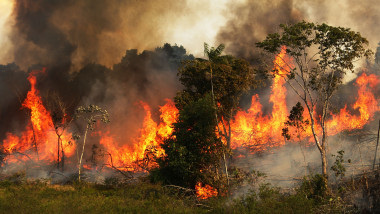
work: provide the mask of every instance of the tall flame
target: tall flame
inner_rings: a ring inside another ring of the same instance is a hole
[[[28,80],[31,84],[31,88],[22,104],[22,107],[30,110],[30,122],[22,133],[18,136],[11,133],[6,134],[7,138],[3,142],[3,147],[8,154],[20,154],[21,156],[17,158],[13,158],[9,156],[6,160],[9,163],[15,162],[19,159],[24,160],[34,160],[32,161],[41,160],[51,162],[55,160],[54,154],[57,150],[58,143],[57,140],[58,138],[55,132],[53,122],[50,113],[44,106],[38,90],[36,88],[36,81],[37,83],[36,75],[39,73],[45,73],[45,68],[41,71],[34,71],[30,73]],[[75,147],[70,143],[71,135],[65,131],[61,137],[65,155],[70,156],[74,153]]]
[[[236,148],[244,146],[250,147],[253,151],[261,151],[268,147],[283,145],[284,141],[281,134],[284,123],[286,121],[288,112],[286,101],[286,87],[284,86],[285,82],[283,76],[287,74],[287,71],[292,65],[291,59],[287,57],[285,47],[281,51],[276,57],[274,61],[275,70],[275,74],[272,87],[271,86],[272,91],[270,97],[270,101],[273,105],[271,116],[263,116],[261,112],[262,106],[259,101],[258,95],[253,95],[251,105],[247,112],[243,111],[238,111],[234,121],[232,122],[231,126],[232,132],[231,136],[232,142],[231,144],[232,148]]]
[[[175,107],[174,102],[166,98],[166,104],[160,107],[161,116],[160,117],[161,121],[158,125],[152,118],[151,108],[145,103],[141,101],[141,104],[144,109],[146,114],[143,122],[143,126],[140,132],[140,137],[137,139],[132,139],[132,144],[127,142],[121,144],[115,141],[114,136],[110,136],[109,132],[102,136],[100,143],[110,155],[107,161],[108,163],[118,167],[124,168],[126,170],[140,170],[142,166],[138,163],[147,159],[148,152],[156,156],[161,156],[164,152],[160,146],[163,140],[171,134],[173,130],[172,125],[175,121],[179,112]],[[155,163],[151,162],[142,162],[141,164],[148,168],[152,167]]]
[[[252,152],[262,151],[272,147],[284,145],[286,141],[281,134],[284,123],[287,119],[288,111],[286,100],[287,92],[283,76],[287,74],[287,70],[294,65],[283,48],[274,61],[275,74],[271,88],[270,102],[272,106],[272,112],[268,115],[262,115],[262,105],[257,94],[253,96],[250,108],[246,111],[238,111],[235,118],[231,123],[231,147],[234,149],[243,147],[250,148]],[[100,138],[99,142],[106,155],[105,164],[124,170],[139,171],[155,166],[153,158],[163,155],[164,151],[161,147],[163,140],[172,134],[173,130],[172,124],[178,119],[178,112],[172,100],[167,99],[165,105],[160,107],[160,122],[152,120],[152,112],[150,106],[143,102],[140,103],[145,112],[145,116],[142,127],[139,131],[139,137],[132,139],[123,139],[119,141],[110,130],[96,132]],[[8,154],[24,154],[7,156],[6,161],[10,163],[20,160],[25,161],[30,159],[35,161],[39,160],[54,162],[57,149],[57,138],[50,113],[44,106],[36,86],[36,72],[31,72],[28,78],[31,88],[21,106],[30,111],[30,122],[19,136],[8,132],[3,142],[3,150]],[[348,111],[346,106],[336,114],[331,114],[330,119],[327,123],[327,135],[334,135],[344,130],[359,129],[373,119],[376,112],[380,111],[380,99],[375,97],[373,91],[380,83],[379,77],[373,74],[369,75],[364,73],[356,79],[355,85],[358,89],[357,99],[351,107],[359,113],[353,114]],[[69,157],[74,154],[75,146],[70,144],[71,134],[65,131],[61,137],[65,155]],[[200,183],[197,187],[200,195],[204,191],[210,191],[214,194],[207,185],[203,187]],[[310,127],[307,128],[303,137],[310,139],[312,135]],[[317,122],[316,127],[317,132],[321,133],[321,128]]]
[[[334,135],[344,130],[348,130],[359,129],[363,127],[368,121],[372,120],[375,113],[380,110],[379,99],[376,99],[372,91],[380,81],[376,75],[372,74],[368,76],[368,75],[364,73],[356,79],[356,84],[358,87],[358,97],[356,101],[353,105],[353,109],[359,110],[360,115],[354,115],[350,114],[347,110],[347,106],[340,110],[339,114],[335,115],[332,114],[332,120],[327,122],[328,131],[330,135]]]

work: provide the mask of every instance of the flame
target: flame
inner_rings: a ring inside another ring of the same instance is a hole
[[[231,144],[232,148],[235,149],[244,146],[249,147],[255,151],[261,151],[269,147],[284,145],[285,143],[281,134],[284,123],[287,119],[288,111],[286,101],[286,87],[284,86],[285,82],[283,75],[288,74],[287,69],[291,67],[292,63],[290,59],[286,54],[286,49],[283,47],[280,53],[275,57],[274,64],[275,75],[271,89],[270,101],[273,105],[271,116],[263,116],[261,112],[262,106],[259,101],[258,95],[252,96],[251,106],[247,112],[243,111],[238,111],[234,121],[231,124],[232,131],[231,136],[232,141]]]
[[[379,103],[379,99],[376,99],[372,92],[379,83],[380,81],[376,75],[372,74],[368,76],[366,73],[364,73],[356,79],[356,84],[358,87],[358,97],[356,101],[353,105],[353,109],[358,110],[361,115],[354,115],[350,114],[347,110],[347,106],[340,110],[339,114],[335,115],[332,114],[332,120],[327,122],[328,131],[330,135],[334,135],[344,130],[360,129],[369,121],[373,119],[373,117],[377,111],[380,111]]]
[[[197,197],[200,199],[204,200],[210,198],[210,197],[214,197],[218,195],[218,194],[217,190],[212,187],[211,186],[207,184],[203,186],[201,182],[198,182],[195,187]]]
[[[55,132],[53,122],[50,114],[43,104],[39,92],[36,88],[37,79],[36,76],[39,73],[45,73],[45,68],[41,71],[34,71],[30,73],[28,80],[31,84],[31,88],[22,104],[22,107],[30,110],[30,122],[20,136],[15,135],[11,133],[7,133],[6,138],[3,142],[3,146],[7,154],[23,154],[20,159],[24,161],[29,159],[34,161],[41,160],[50,162],[55,161],[54,153],[56,155],[57,147],[57,140],[58,138]],[[70,141],[71,137],[70,133],[64,132],[61,137],[64,150],[66,156],[70,156],[74,153],[75,147],[71,145]],[[15,162],[19,159],[13,157],[8,156],[5,160],[9,163]]]
[[[104,149],[109,155],[107,162],[113,166],[117,166],[127,170],[135,171],[140,169],[142,164],[147,166],[144,167],[150,168],[154,166],[154,162],[144,163],[140,162],[150,157],[146,156],[150,153],[157,157],[163,155],[164,151],[160,146],[164,139],[168,137],[173,132],[172,124],[176,121],[178,113],[173,101],[166,99],[166,104],[160,107],[161,116],[160,114],[161,123],[157,124],[152,118],[151,108],[146,103],[140,102],[145,112],[145,117],[143,122],[143,126],[140,131],[140,137],[137,139],[132,139],[132,144],[127,142],[121,145],[114,140],[116,136],[113,136],[108,132],[103,135],[99,143],[104,147]]]
[[[268,115],[262,115],[262,106],[258,95],[253,95],[251,106],[247,111],[239,110],[231,124],[231,149],[249,148],[251,152],[263,151],[271,147],[281,146],[285,144],[285,140],[282,135],[282,129],[289,113],[286,101],[287,91],[283,77],[294,64],[286,54],[286,50],[283,47],[281,51],[274,60],[274,77],[269,101],[272,105],[272,112]],[[109,130],[98,131],[99,141],[105,155],[105,164],[121,170],[136,171],[145,170],[155,166],[154,157],[159,157],[165,153],[161,146],[163,141],[173,133],[173,125],[176,121],[179,113],[172,100],[166,98],[166,104],[159,107],[160,117],[159,123],[153,120],[151,107],[143,102],[139,103],[146,113],[138,137],[131,139],[119,139]],[[57,143],[57,138],[50,113],[43,105],[42,100],[36,87],[37,80],[36,75],[46,70],[31,72],[28,78],[31,88],[21,106],[30,112],[30,121],[23,132],[19,135],[7,133],[3,143],[2,148],[6,154],[24,154],[19,156],[11,155],[6,157],[7,163],[30,160],[41,160],[51,162],[56,161]],[[351,113],[346,106],[336,114],[331,114],[327,124],[327,135],[334,135],[345,130],[361,129],[365,124],[374,119],[374,115],[380,110],[380,99],[375,97],[374,93],[380,82],[379,77],[373,74],[369,75],[362,73],[356,80],[355,85],[358,89],[358,94],[355,103],[350,107],[358,113]],[[217,193],[211,186],[198,183],[196,187],[198,197],[202,199],[217,195]],[[62,136],[62,140],[65,156],[70,158],[74,154],[75,146],[70,144],[71,134],[65,131]],[[312,134],[309,126],[302,137],[310,141]],[[321,134],[321,127],[316,123],[316,131]],[[309,118],[308,111],[304,110],[304,117]],[[315,119],[320,117],[316,114]]]

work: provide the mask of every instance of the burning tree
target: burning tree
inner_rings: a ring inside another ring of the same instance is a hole
[[[49,93],[49,90],[45,98],[46,100],[46,106],[49,111],[51,114],[52,124],[54,128],[54,130],[57,136],[57,170],[61,169],[64,172],[65,154],[62,136],[69,127],[72,121],[72,119],[68,114],[68,105],[62,100],[61,96],[56,93],[57,92]],[[71,142],[71,141],[67,142],[70,146]]]
[[[322,165],[322,174],[327,182],[327,161],[326,157],[327,139],[327,121],[329,113],[330,100],[340,84],[341,85],[347,71],[354,72],[354,62],[361,58],[370,56],[372,52],[364,47],[369,44],[367,39],[363,38],[360,33],[352,31],[348,28],[336,27],[330,26],[326,24],[316,24],[303,21],[299,23],[291,25],[279,25],[282,31],[279,33],[269,34],[264,41],[257,43],[257,46],[272,54],[277,54],[283,50],[293,60],[292,64],[283,59],[283,63],[279,63],[271,72],[275,74],[279,74],[279,69],[288,71],[282,76],[297,95],[304,103],[308,111],[313,139],[321,155]],[[317,122],[321,128],[321,130],[316,129]],[[318,111],[321,113],[321,117],[316,117]]]

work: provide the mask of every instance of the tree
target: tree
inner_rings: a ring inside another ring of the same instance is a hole
[[[57,136],[57,170],[61,169],[62,172],[64,169],[65,158],[64,147],[63,143],[62,136],[65,132],[65,131],[70,125],[72,121],[72,118],[68,116],[68,111],[69,107],[68,106],[57,93],[53,92],[54,93],[50,93],[49,90],[44,97],[46,101],[45,101],[47,109],[48,109],[51,114],[52,118],[52,125]]]
[[[78,170],[78,180],[81,181],[81,175],[82,161],[85,148],[87,134],[89,130],[90,131],[94,130],[96,122],[100,120],[105,123],[109,123],[109,117],[108,112],[95,105],[90,105],[86,107],[82,106],[81,106],[76,109],[74,118],[77,119],[82,118],[86,124],[86,125],[82,147],[80,154],[80,157],[78,152],[79,150],[79,142],[78,144],[77,142],[77,148]],[[78,142],[79,137],[80,136],[75,136],[75,138]]]
[[[326,24],[316,24],[303,21],[292,25],[280,24],[281,32],[270,34],[261,42],[257,43],[257,46],[272,54],[277,54],[284,48],[288,56],[292,58],[293,62],[286,62],[283,58],[284,66],[278,65],[282,70],[289,72],[284,77],[289,85],[303,102],[308,110],[311,128],[316,146],[320,152],[322,163],[322,175],[327,179],[327,161],[326,157],[327,137],[326,121],[328,118],[330,101],[332,96],[342,82],[347,71],[354,72],[354,62],[360,58],[370,56],[372,52],[364,47],[369,44],[367,39],[363,38],[360,33],[352,31],[348,28],[330,26]],[[322,116],[315,118],[316,112],[320,112]],[[316,128],[317,123],[321,129],[320,134]],[[276,74],[279,70],[271,70]]]
[[[178,121],[174,124],[174,130],[172,134],[161,146],[165,151],[165,155],[157,160],[159,168],[151,173],[152,178],[162,181],[165,183],[177,185],[190,188],[194,188],[197,182],[201,181],[211,184],[215,182],[215,173],[218,169],[223,149],[223,145],[220,139],[216,134],[216,120],[214,116],[215,109],[210,95],[193,102],[187,105],[180,111]]]
[[[307,172],[306,158],[305,153],[303,149],[302,142],[302,135],[306,130],[306,128],[309,124],[309,120],[304,120],[304,116],[303,115],[304,109],[300,102],[296,102],[298,103],[291,109],[289,117],[288,115],[288,119],[285,123],[285,128],[282,129],[282,135],[288,140],[289,140],[293,137],[292,134],[295,135],[298,139],[300,148],[303,156],[305,169],[305,177]],[[292,133],[289,130],[289,128],[293,128],[294,132]]]
[[[209,93],[211,93],[213,103],[217,110],[216,112],[216,116],[218,131],[225,140],[228,148],[230,148],[231,140],[231,130],[230,123],[238,108],[241,96],[251,88],[256,86],[257,83],[253,69],[247,61],[243,59],[239,59],[229,55],[221,56],[221,54],[224,49],[224,45],[220,45],[216,48],[210,47],[205,43],[204,48],[205,54],[208,59],[202,59],[198,58],[193,60],[189,60],[185,61],[179,71],[178,75],[181,82],[186,88],[177,95],[175,99],[177,108],[181,109],[188,103],[197,100]],[[223,128],[218,128],[220,123]]]

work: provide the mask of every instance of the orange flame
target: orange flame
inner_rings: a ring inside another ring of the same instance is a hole
[[[55,134],[53,122],[50,114],[43,105],[41,97],[39,96],[39,92],[36,88],[36,84],[37,80],[36,75],[39,73],[45,73],[45,68],[41,71],[35,71],[31,72],[28,78],[31,85],[31,90],[27,93],[27,97],[22,104],[22,107],[30,110],[30,122],[27,126],[25,131],[23,131],[19,137],[11,133],[6,134],[7,138],[3,142],[3,146],[8,154],[12,154],[16,152],[24,155],[20,159],[24,161],[29,159],[36,161],[37,160],[42,160],[51,162],[55,160],[54,155],[57,150],[57,135]],[[70,156],[74,153],[75,147],[70,144],[71,135],[65,132],[61,137],[65,155]],[[9,156],[5,159],[8,163],[12,163],[18,160]]]
[[[286,93],[287,91],[284,85],[285,83],[283,76],[287,74],[287,69],[292,66],[291,59],[287,57],[285,48],[282,48],[281,52],[276,57],[274,61],[275,67],[275,75],[271,89],[270,101],[273,105],[271,116],[263,116],[261,112],[262,106],[259,101],[258,95],[253,95],[251,106],[247,112],[243,111],[238,111],[234,121],[232,122],[231,127],[232,131],[231,138],[232,140],[231,145],[233,149],[244,146],[248,146],[255,151],[261,151],[268,147],[279,146],[285,144],[282,135],[281,135],[284,122],[286,121],[288,113],[286,102]]]
[[[272,103],[272,113],[268,115],[262,115],[262,106],[257,95],[252,96],[251,107],[246,111],[238,111],[235,118],[231,123],[231,145],[233,149],[244,147],[250,148],[252,152],[262,151],[272,147],[284,145],[285,141],[282,135],[282,129],[289,113],[286,101],[287,92],[283,76],[287,74],[287,69],[294,65],[286,54],[285,47],[280,52],[274,61],[275,74],[271,88],[270,102]],[[111,131],[100,131],[96,133],[100,136],[100,143],[107,155],[106,164],[125,170],[138,171],[153,167],[155,163],[150,159],[163,155],[164,151],[161,147],[163,140],[171,135],[173,131],[172,124],[177,120],[178,112],[173,102],[167,98],[165,105],[160,107],[160,122],[155,122],[152,118],[152,112],[149,106],[144,102],[140,102],[145,112],[145,116],[142,127],[139,131],[139,137],[132,139],[122,139],[130,142],[119,142]],[[31,72],[28,78],[32,88],[28,93],[22,107],[30,110],[30,122],[19,136],[8,132],[3,142],[3,149],[8,154],[22,153],[28,155],[19,157],[23,161],[30,159],[35,160],[42,160],[51,162],[55,160],[54,156],[57,150],[57,136],[54,131],[53,122],[50,114],[43,104],[36,86],[36,72]],[[355,85],[358,89],[357,101],[351,106],[359,113],[355,114],[350,113],[345,106],[337,115],[331,114],[331,119],[327,121],[328,135],[334,135],[344,130],[359,129],[373,119],[376,112],[380,111],[379,103],[380,99],[375,97],[373,92],[379,84],[379,77],[373,74],[369,75],[364,73],[356,79]],[[64,150],[67,157],[73,156],[76,147],[70,144],[70,133],[65,132],[62,136]],[[217,193],[212,187],[198,183],[196,187],[198,197],[203,199],[201,195],[209,194],[214,197]],[[308,139],[312,136],[310,127],[308,127],[303,137]],[[15,157],[9,156],[5,159],[9,163],[18,161]],[[321,128],[317,122],[316,127],[317,132],[321,133]],[[305,118],[309,117],[305,109]]]
[[[347,106],[340,110],[340,112],[337,116],[332,114],[332,120],[327,122],[328,131],[330,135],[334,135],[344,130],[350,130],[363,128],[363,127],[368,121],[373,120],[373,117],[377,111],[380,111],[379,103],[379,99],[376,99],[372,91],[380,81],[377,76],[372,74],[368,76],[364,73],[356,79],[356,84],[359,88],[357,101],[353,105],[353,109],[357,109],[361,115],[351,115],[347,110]]]
[[[164,154],[163,150],[160,146],[163,140],[171,134],[173,130],[172,125],[176,120],[179,111],[175,107],[174,103],[169,99],[166,99],[166,104],[160,107],[161,117],[160,115],[161,122],[158,124],[153,120],[150,107],[145,103],[141,102],[141,104],[144,109],[146,114],[143,123],[143,127],[140,131],[140,138],[132,140],[133,144],[126,143],[121,145],[114,140],[114,137],[107,133],[102,136],[100,143],[110,155],[107,161],[110,164],[114,166],[120,166],[126,170],[131,170],[133,171],[140,170],[141,166],[138,166],[139,162],[147,158],[148,152],[150,152],[157,157]],[[151,162],[144,167],[150,168],[155,164]]]
[[[210,198],[210,197],[214,197],[218,195],[218,194],[217,190],[212,187],[211,186],[207,184],[203,186],[201,182],[198,182],[195,187],[197,197],[200,199],[204,200]]]

